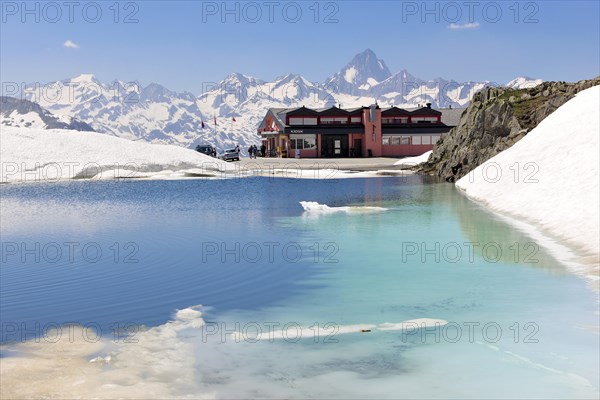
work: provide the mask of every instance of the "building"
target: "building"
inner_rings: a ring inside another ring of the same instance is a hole
[[[258,128],[258,133],[270,154],[285,157],[295,157],[298,152],[301,158],[336,157],[398,157],[420,155],[432,149],[434,144],[453,127],[457,125],[463,109],[453,109],[435,110],[429,103],[425,106],[412,109],[393,107],[382,109],[378,105],[349,109],[334,107],[319,109],[312,109],[304,107],[294,108],[270,108]]]

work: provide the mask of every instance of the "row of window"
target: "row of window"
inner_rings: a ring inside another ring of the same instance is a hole
[[[382,118],[382,123],[385,124],[402,124],[410,122],[408,117],[384,117],[386,118]]]
[[[320,124],[333,124],[362,123],[362,116],[352,116],[350,117],[320,117]],[[319,121],[318,117],[289,117],[289,125],[318,125]],[[413,116],[410,120],[413,123],[438,123],[438,117],[434,116]],[[382,119],[382,124],[405,124],[410,122],[408,117],[387,117]]]
[[[441,135],[384,135],[382,139],[382,144],[385,145],[433,145],[440,139]]]
[[[420,117],[415,116],[411,117],[411,122],[414,123],[437,123],[438,119],[437,117],[433,116],[422,116]]]
[[[440,139],[441,135],[428,135],[425,134],[421,135],[383,135],[382,142],[383,145],[433,145]],[[292,135],[290,139],[290,148],[295,150],[296,149],[302,150],[307,149],[317,149],[317,142],[316,135],[308,134],[300,134],[298,135]]]
[[[353,116],[349,118],[347,117],[320,117],[320,124],[347,124],[350,120],[350,123],[362,123],[362,116]],[[289,117],[289,125],[318,125],[318,117]]]
[[[303,136],[297,135],[301,137],[292,137],[289,142],[290,142],[290,148],[295,150],[296,149],[302,150],[305,149],[316,149],[317,145],[316,144],[316,135],[301,135]]]

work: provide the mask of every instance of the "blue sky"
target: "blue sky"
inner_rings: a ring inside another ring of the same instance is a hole
[[[600,75],[600,1],[541,1],[537,2],[491,1],[424,2],[420,1],[258,1],[254,2],[188,1],[122,1],[115,6],[115,1],[76,1],[74,7],[65,1],[26,3],[2,0],[2,13],[0,60],[2,82],[46,82],[92,72],[103,82],[116,78],[126,81],[138,80],[143,84],[158,82],[173,90],[200,93],[203,86],[220,80],[230,72],[239,72],[268,80],[291,72],[301,74],[311,81],[322,81],[344,66],[356,54],[370,47],[385,62],[393,73],[405,68],[414,75],[426,79],[440,77],[459,80],[489,80],[504,83],[520,74],[543,79],[572,81]]]

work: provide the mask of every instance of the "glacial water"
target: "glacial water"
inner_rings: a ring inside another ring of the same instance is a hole
[[[32,392],[152,397],[157,396],[296,398],[598,398],[599,390],[598,297],[585,280],[567,272],[566,268],[525,235],[463,197],[452,185],[417,176],[394,178],[303,180],[257,178],[225,180],[75,182],[60,184],[7,185],[0,187],[2,262],[0,273],[1,363],[24,358],[52,363],[76,344],[59,347],[46,337],[57,327],[76,323],[86,328],[88,350],[78,352],[80,365],[75,357],[58,364],[65,376],[51,380],[56,387],[41,384],[53,375],[42,369],[26,372],[41,385],[30,384]],[[305,212],[299,202],[308,201],[328,206]],[[101,363],[88,363],[93,358],[111,356]],[[3,371],[3,384],[15,377]]]

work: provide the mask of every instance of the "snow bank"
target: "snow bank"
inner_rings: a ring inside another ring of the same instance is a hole
[[[525,137],[510,148],[492,158],[456,183],[469,197],[484,204],[493,210],[533,225],[543,233],[559,239],[561,243],[583,254],[584,273],[598,276],[598,268],[600,235],[599,230],[599,179],[600,85],[581,92],[549,116]]]
[[[228,167],[224,162],[189,149],[171,145],[160,145],[128,140],[94,132],[82,132],[70,130],[49,130],[29,128],[2,127],[0,131],[0,161],[2,166],[0,182],[28,182],[57,181],[69,179],[97,179],[167,177],[171,176],[212,177],[221,177],[221,172],[226,171]]]
[[[429,151],[419,156],[411,157],[407,157],[402,159],[398,161],[394,164],[395,166],[412,167],[427,161],[429,157],[432,153],[432,151]]]

